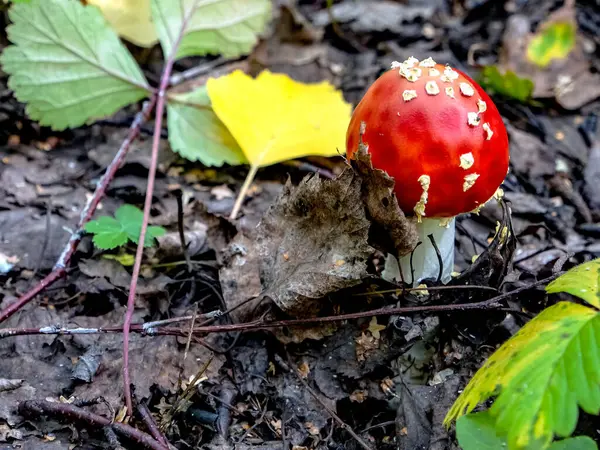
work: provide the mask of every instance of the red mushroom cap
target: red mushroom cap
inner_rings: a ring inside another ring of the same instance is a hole
[[[448,218],[478,209],[493,196],[507,174],[509,161],[508,136],[500,115],[492,101],[479,85],[462,72],[434,62],[431,58],[421,61],[411,57],[404,62],[392,64],[392,68],[374,82],[355,109],[347,133],[347,154],[350,159],[358,148],[361,122],[365,123],[363,141],[367,145],[374,167],[385,171],[395,179],[395,190],[399,205],[405,214],[435,218]]]

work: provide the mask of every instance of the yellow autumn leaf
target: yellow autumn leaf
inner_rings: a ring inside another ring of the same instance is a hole
[[[345,152],[345,136],[351,113],[351,105],[345,102],[341,93],[327,82],[307,84],[296,81],[284,74],[274,74],[267,70],[260,73],[256,79],[239,70],[219,78],[210,78],[207,83],[207,90],[214,112],[226,126],[239,145],[252,167],[234,205],[230,218],[234,220],[258,168],[284,161],[310,155],[333,156]]]
[[[158,41],[158,37],[153,23],[151,17],[151,13],[150,0],[87,0],[87,4],[97,6],[113,29],[123,38],[141,47],[150,47]]]
[[[298,82],[283,74],[275,74],[268,71],[261,72],[256,79],[238,70],[226,76],[208,79],[207,89],[214,112],[227,127],[238,143],[251,165],[261,167],[292,159],[310,155],[333,156],[345,151],[345,136],[351,113],[351,105],[344,101],[341,93],[327,82],[308,84]]]

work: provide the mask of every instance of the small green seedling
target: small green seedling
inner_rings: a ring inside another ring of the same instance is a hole
[[[88,222],[83,229],[88,232],[94,234],[93,241],[97,248],[106,250],[115,248],[123,245],[130,241],[137,244],[143,220],[143,212],[133,205],[125,204],[118,208],[114,218],[109,216],[103,216],[93,221]],[[153,245],[155,238],[164,235],[166,230],[159,226],[148,226],[144,242],[144,246],[149,247]]]

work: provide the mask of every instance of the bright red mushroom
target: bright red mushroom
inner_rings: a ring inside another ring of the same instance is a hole
[[[414,282],[429,278],[437,278],[439,267],[437,255],[427,236],[433,234],[442,256],[444,267],[442,281],[447,282],[453,269],[454,237],[454,218],[460,214],[478,211],[495,193],[507,174],[509,161],[508,136],[500,114],[490,98],[477,83],[461,71],[437,63],[431,58],[420,61],[412,57],[401,63],[394,62],[391,68],[373,83],[355,109],[347,133],[347,154],[350,159],[358,148],[361,122],[365,124],[363,139],[368,148],[374,167],[385,171],[395,179],[395,191],[399,205],[406,215],[416,217],[421,242],[412,259],[415,271]],[[410,268],[407,257],[401,264],[406,279]]]

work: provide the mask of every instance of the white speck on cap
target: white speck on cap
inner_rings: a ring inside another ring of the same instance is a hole
[[[415,205],[413,209],[417,216],[417,221],[421,223],[421,217],[425,215],[425,206],[428,200],[428,191],[430,184],[430,176],[423,174],[418,178],[418,182],[419,182],[423,190],[419,201]]]
[[[435,95],[439,94],[440,90],[439,87],[435,81],[431,80],[426,83],[425,88],[427,94],[431,95]]]
[[[459,74],[450,67],[450,66],[446,65],[444,72],[441,78],[442,80],[443,81],[448,82],[452,82],[457,79],[459,78]]]
[[[478,113],[474,112],[468,112],[468,124],[471,126],[477,126],[481,122],[481,118],[479,117]]]
[[[416,67],[409,67],[403,66],[400,70],[400,75],[404,77],[410,82],[415,82],[420,78],[422,74],[422,70],[420,68]]]
[[[445,88],[445,92],[447,96],[454,99],[455,97],[454,92],[454,88],[451,86],[449,86]]]
[[[428,57],[428,58],[424,60],[419,63],[419,66],[428,68],[435,67],[436,63],[432,58],[433,57]]]
[[[483,124],[482,127],[486,132],[487,133],[486,140],[491,140],[492,137],[494,133],[493,132],[490,126],[487,122]]]
[[[486,111],[487,110],[487,106],[486,102],[481,99],[478,99],[477,104],[479,113],[482,113]]]
[[[411,56],[404,61],[404,65],[408,67],[412,67],[416,64],[419,63],[419,60],[413,56]]]
[[[474,163],[474,158],[473,154],[471,152],[460,155],[460,162],[459,166],[464,169],[466,170],[472,167]]]
[[[463,186],[463,191],[465,192],[471,188],[472,188],[475,183],[475,182],[480,176],[480,174],[474,173],[466,175],[465,174]]]
[[[402,95],[405,102],[407,102],[417,97],[417,93],[416,90],[410,90],[406,89],[408,90],[404,90]]]
[[[469,97],[473,96],[475,92],[473,88],[470,84],[463,82],[462,81],[459,85],[460,90],[463,95]]]
[[[430,68],[428,74],[429,72],[429,76],[433,77],[437,77],[440,76],[440,72],[439,70],[435,68]]]
[[[391,64],[391,69],[399,69],[402,65],[403,64],[398,61],[393,61]]]

